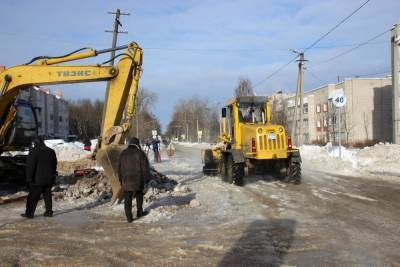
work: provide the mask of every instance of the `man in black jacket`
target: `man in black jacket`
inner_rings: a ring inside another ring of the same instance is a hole
[[[136,196],[137,212],[137,217],[139,218],[146,215],[143,210],[143,192],[145,183],[147,182],[150,176],[150,166],[146,154],[142,151],[138,138],[132,138],[129,143],[129,145],[121,154],[119,164],[118,173],[122,188],[124,191],[124,204],[126,217],[128,222],[133,222],[132,207],[132,198]]]
[[[25,214],[21,214],[22,217],[33,218],[37,204],[42,194],[44,199],[46,211],[43,215],[46,217],[52,217],[53,213],[52,208],[52,202],[51,189],[56,177],[57,161],[56,155],[53,149],[47,147],[41,138],[35,138],[33,142],[33,147],[29,153],[26,166],[26,176],[29,187],[29,193],[27,199]]]

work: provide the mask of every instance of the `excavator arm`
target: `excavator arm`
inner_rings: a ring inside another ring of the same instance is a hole
[[[98,144],[97,159],[98,163],[102,165],[113,189],[113,201],[121,198],[121,189],[116,171],[117,170],[119,154],[123,148],[125,134],[128,132],[135,109],[135,101],[138,88],[138,84],[142,71],[142,50],[135,42],[130,44],[112,49],[99,50],[87,49],[83,53],[79,50],[67,55],[59,57],[40,57],[33,59],[29,64],[11,67],[0,74],[0,148],[4,148],[6,141],[6,134],[16,113],[11,104],[20,91],[33,86],[95,82],[100,81],[109,81],[107,89],[103,111],[103,119],[101,129],[101,136]],[[122,49],[126,49],[124,53],[116,56],[121,58],[117,66],[91,65],[58,65],[62,63],[94,57],[100,54]]]

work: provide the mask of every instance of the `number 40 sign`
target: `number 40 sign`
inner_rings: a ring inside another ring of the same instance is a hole
[[[341,107],[345,106],[345,105],[347,101],[346,97],[342,91],[340,91],[338,92],[333,95],[332,94],[332,98],[333,104],[337,107]]]

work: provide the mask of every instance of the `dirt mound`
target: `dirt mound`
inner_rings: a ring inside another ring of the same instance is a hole
[[[111,186],[103,172],[99,172],[93,169],[87,171],[84,177],[79,178],[72,176],[60,176],[57,180],[57,184],[53,189],[55,201],[70,199],[68,200],[87,199],[102,201],[111,199],[112,193]],[[177,184],[175,180],[171,179],[155,170],[156,169],[151,169],[151,177],[145,188],[145,193],[144,197],[146,202],[152,201],[154,199],[160,194],[174,191]]]

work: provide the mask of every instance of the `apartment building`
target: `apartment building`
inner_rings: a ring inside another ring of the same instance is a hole
[[[50,90],[41,88],[35,86],[35,87],[22,91],[18,97],[30,101],[35,109],[38,121],[38,134],[45,138],[66,138],[69,133],[69,123],[68,102],[62,98],[62,94],[61,91],[57,91],[56,94],[51,94]]]
[[[349,143],[362,142],[368,140],[373,140],[387,142],[392,142],[392,88],[391,77],[383,78],[354,78],[348,79],[336,84],[329,84],[309,91],[304,93],[303,106],[303,144],[318,143],[322,144],[329,142],[337,143],[339,139],[339,131],[342,143]],[[332,104],[332,94],[338,90],[342,91],[347,99],[347,103],[344,107],[340,109],[341,121],[339,126],[339,109]],[[290,133],[293,126],[295,107],[295,103],[294,96],[286,98],[287,104],[286,112],[288,120],[288,128]],[[293,138],[295,143],[301,143],[298,128]],[[297,123],[300,123],[300,114],[297,114]],[[298,108],[297,113],[301,110]]]

